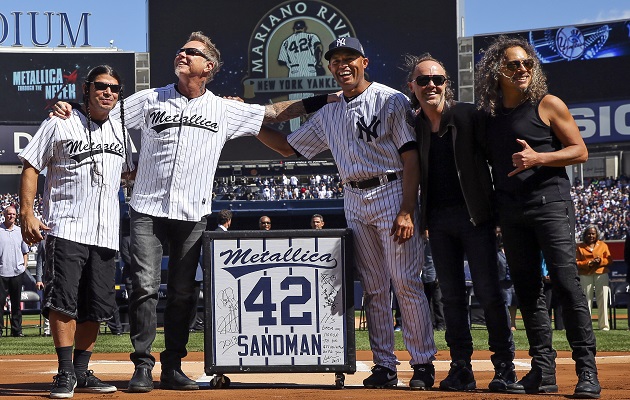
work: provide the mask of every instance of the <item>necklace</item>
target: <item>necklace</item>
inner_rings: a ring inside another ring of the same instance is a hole
[[[512,108],[508,108],[504,107],[501,103],[501,106],[499,110],[501,113],[501,114],[506,116],[511,114],[512,113],[522,105],[522,104],[528,99],[524,98],[514,107]],[[510,110],[506,112],[505,110]]]

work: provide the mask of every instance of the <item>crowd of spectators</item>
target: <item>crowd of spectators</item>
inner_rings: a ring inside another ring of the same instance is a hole
[[[576,212],[576,237],[579,238],[586,227],[591,224],[597,225],[603,235],[602,240],[618,240],[625,239],[626,231],[630,225],[629,201],[630,189],[630,178],[623,175],[616,179],[611,178],[603,179],[585,179],[583,183],[576,180],[571,190],[572,197]]]
[[[579,238],[584,229],[590,224],[597,225],[603,235],[602,240],[623,240],[630,225],[630,178],[622,175],[616,179],[594,179],[586,178],[583,183],[576,179],[571,190],[572,197],[576,212],[576,237]],[[236,200],[265,201],[343,198],[343,187],[337,174],[316,174],[308,176],[302,176],[256,177],[248,178],[242,177],[219,180],[215,182],[213,195],[215,200]],[[0,194],[0,211],[10,205],[19,207],[18,194]],[[36,216],[41,216],[42,199],[39,195],[34,204]],[[0,213],[0,223],[3,218]]]
[[[17,194],[5,193],[7,194],[0,194],[0,223],[4,223],[4,217],[1,213],[6,207],[11,206],[15,207],[18,212],[18,219],[16,223],[18,225],[20,225],[19,220],[19,195]],[[34,202],[34,211],[36,216],[40,219],[42,212],[42,199],[41,195],[38,195]]]
[[[316,174],[308,176],[288,176],[284,174],[278,177],[263,177],[222,179],[214,182],[213,195],[213,200],[258,200],[267,201],[290,200],[323,199],[343,198],[343,186],[340,182],[339,175]]]

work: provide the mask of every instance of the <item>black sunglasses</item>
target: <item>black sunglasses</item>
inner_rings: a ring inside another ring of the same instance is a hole
[[[94,84],[95,89],[100,91],[104,91],[108,88],[110,89],[112,93],[119,93],[122,89],[122,85],[120,84],[111,84],[103,82],[95,81],[91,82],[86,82]]]
[[[206,59],[206,60],[210,60],[210,58],[199,49],[195,48],[181,48],[176,51],[176,56],[182,52],[189,56],[200,56]]]
[[[416,85],[417,84],[420,86],[427,86],[431,80],[433,82],[435,86],[440,86],[444,84],[447,80],[447,78],[443,75],[421,75],[415,78]]]
[[[511,61],[506,61],[505,64],[506,68],[511,71],[516,71],[522,67],[523,67],[528,71],[529,71],[533,68],[534,64],[534,60],[530,58],[528,59],[517,60]]]

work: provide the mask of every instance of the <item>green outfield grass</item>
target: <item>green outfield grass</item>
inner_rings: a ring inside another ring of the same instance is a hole
[[[39,336],[38,316],[24,316],[23,338],[0,337],[0,355],[49,354],[54,354],[54,348],[52,338]],[[598,351],[607,352],[630,352],[630,335],[626,310],[617,310],[617,330],[611,330],[606,332],[595,330]],[[128,334],[117,336],[106,333],[100,335],[94,353],[131,352],[132,348]],[[473,325],[472,332],[475,350],[487,350],[488,335],[484,326]],[[517,329],[514,333],[515,346],[517,350],[528,350],[528,344],[524,328],[521,320],[517,318]],[[203,332],[191,333],[188,348],[188,352],[200,352],[204,350]],[[570,350],[564,331],[554,331],[554,349],[559,350]],[[358,329],[355,333],[357,350],[369,350],[367,331]],[[153,347],[153,353],[157,354],[164,349],[164,337],[160,329]],[[436,344],[439,350],[447,350],[443,330],[434,334]],[[400,332],[396,332],[396,350],[405,350]]]

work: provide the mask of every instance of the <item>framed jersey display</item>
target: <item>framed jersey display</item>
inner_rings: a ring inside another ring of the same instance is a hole
[[[234,372],[328,372],[354,373],[356,369],[354,326],[353,280],[351,275],[352,243],[350,230],[332,229],[324,230],[205,232],[203,247],[205,322],[205,371],[207,375]]]

